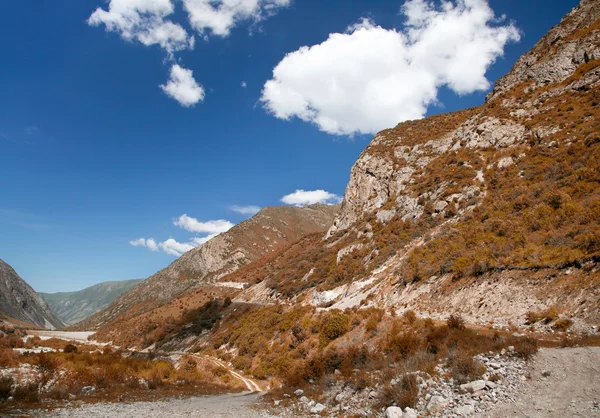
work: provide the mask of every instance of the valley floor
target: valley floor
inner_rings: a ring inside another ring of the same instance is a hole
[[[247,393],[233,394],[154,402],[142,402],[126,404],[118,403],[90,404],[79,408],[58,410],[51,413],[44,411],[35,416],[42,416],[52,418],[67,417],[72,418],[121,417],[142,418],[199,417],[232,418],[270,418],[275,417],[269,413],[253,409],[259,399],[259,395]]]
[[[519,386],[510,403],[496,405],[493,409],[482,414],[481,417],[529,417],[533,418],[550,417],[600,417],[600,347],[576,347],[578,348],[541,349],[529,365],[528,380]],[[216,417],[263,418],[300,416],[296,412],[290,415],[291,411],[282,409],[267,412],[259,409],[261,401],[260,394],[242,393],[153,402],[143,402],[127,404],[115,403],[91,404],[76,408],[63,409],[52,412],[39,412],[37,416],[86,418],[103,417]],[[455,416],[452,410],[447,410],[443,416]],[[332,416],[338,416],[332,409]],[[306,416],[311,416],[307,411]]]

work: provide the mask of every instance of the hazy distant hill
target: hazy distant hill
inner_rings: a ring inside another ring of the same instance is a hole
[[[73,324],[91,316],[107,307],[123,293],[135,286],[141,280],[130,280],[126,281],[113,281],[101,283],[76,292],[44,293],[39,294],[47,302],[54,313],[66,324]]]
[[[54,315],[44,300],[22,279],[19,276],[11,266],[0,260],[0,312],[7,316],[16,320],[37,325],[44,328],[51,329],[59,328],[63,326],[62,322]]]

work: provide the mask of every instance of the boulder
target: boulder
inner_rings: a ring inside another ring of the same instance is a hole
[[[431,413],[440,413],[448,406],[449,402],[445,397],[439,395],[435,395],[430,398],[428,403],[426,407],[427,411]]]
[[[480,391],[486,388],[486,381],[482,380],[477,380],[459,386],[462,393],[472,393]]]
[[[417,411],[409,407],[406,407],[404,411],[404,413],[403,418],[418,418],[418,416]]]
[[[403,417],[403,413],[401,408],[396,406],[389,406],[385,411],[385,418],[398,418]]]
[[[304,393],[305,392],[301,389],[298,389],[293,393],[297,396],[302,396]]]
[[[310,410],[310,413],[313,414],[319,414],[325,410],[326,408],[326,406],[320,403],[315,404]]]
[[[474,414],[475,410],[474,406],[472,405],[464,405],[457,407],[454,411],[456,415],[462,416],[466,416]]]

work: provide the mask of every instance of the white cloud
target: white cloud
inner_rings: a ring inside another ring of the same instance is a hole
[[[201,34],[205,34],[210,31],[214,35],[225,37],[229,35],[231,30],[240,23],[244,21],[259,22],[270,16],[274,15],[280,8],[286,7],[291,4],[291,0],[183,0],[184,7],[188,14],[189,22],[193,28]]]
[[[242,88],[246,88],[247,87],[247,83],[244,81],[242,81],[241,86]]]
[[[212,220],[204,222],[198,221],[196,218],[190,217],[185,213],[173,221],[173,224],[188,231],[198,233],[217,234],[228,231],[235,225],[227,220]]]
[[[243,206],[233,205],[229,207],[229,209],[235,212],[245,215],[253,215],[257,213],[261,210],[261,207],[252,205]]]
[[[176,64],[175,63],[171,68],[169,81],[164,85],[160,85],[161,89],[169,96],[179,102],[182,106],[187,107],[193,106],[199,102],[204,100],[205,94],[204,88],[195,81],[192,70],[183,68]]]
[[[164,19],[175,11],[171,0],[110,0],[107,11],[98,7],[87,20],[88,24],[95,27],[104,24],[107,31],[116,32],[124,39],[128,41],[137,41],[147,46],[158,45],[162,48],[172,57],[173,53],[178,51],[194,48],[194,37],[188,35],[183,26]]]
[[[316,124],[320,130],[337,135],[349,135],[354,133],[371,134],[406,120],[421,118],[426,114],[427,107],[436,102],[439,88],[445,85],[459,95],[488,89],[490,84],[485,75],[490,65],[503,54],[504,47],[508,42],[520,40],[519,31],[511,24],[502,24],[494,15],[486,0],[459,0],[455,3],[444,0],[439,8],[424,0],[408,0],[401,9],[406,19],[404,31],[383,28],[366,19],[348,28],[347,33],[332,33],[325,42],[310,47],[306,46],[286,55],[273,71],[273,77],[264,85],[261,100],[265,108],[276,117],[287,120],[294,117]]]
[[[152,251],[158,251],[158,246],[154,239],[150,238],[148,239],[140,238],[136,240],[129,241],[129,244],[133,246],[140,246],[145,247],[151,250]]]
[[[173,239],[174,238],[169,238],[169,239],[159,244],[160,247],[165,253],[179,257],[184,253],[198,246],[190,243],[180,243]]]
[[[295,205],[299,206],[318,203],[333,204],[337,204],[343,199],[339,196],[328,192],[323,190],[306,191],[301,189],[285,196],[281,200],[282,202],[289,205]]]

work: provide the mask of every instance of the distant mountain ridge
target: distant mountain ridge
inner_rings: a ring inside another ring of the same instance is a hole
[[[0,259],[0,313],[11,318],[36,325],[43,328],[52,329],[62,328],[64,325],[60,319],[52,312],[48,305],[16,272],[12,267]]]
[[[39,293],[42,298],[47,302],[51,309],[65,324],[69,325],[83,320],[93,315],[107,307],[113,302],[123,293],[135,286],[142,279],[135,279],[124,281],[109,281],[97,284],[79,291],[69,292],[47,293]]]
[[[215,284],[220,278],[229,274],[249,263],[286,246],[309,234],[327,231],[339,209],[339,205],[314,204],[303,207],[287,206],[266,207],[254,216],[212,239],[199,247],[189,251],[164,269],[156,273],[119,297],[112,305],[87,320],[75,325],[72,329],[96,329],[117,319],[122,320],[135,317],[167,303],[189,291],[205,285]]]

